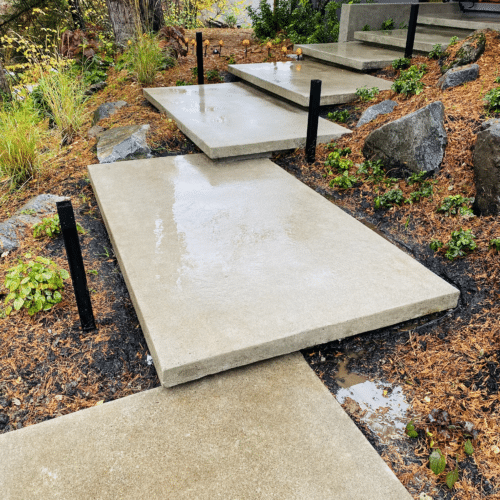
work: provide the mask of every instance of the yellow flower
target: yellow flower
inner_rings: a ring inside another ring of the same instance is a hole
[[[130,40],[128,40],[127,43],[129,46],[132,45],[132,41]]]
[[[242,43],[244,46],[248,46],[250,43],[251,42],[247,39],[246,39],[242,41]]]

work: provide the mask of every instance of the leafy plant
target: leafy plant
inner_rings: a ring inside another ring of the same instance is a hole
[[[446,466],[446,458],[440,450],[439,448],[435,448],[430,455],[429,460],[430,469],[437,475],[441,474],[445,470]]]
[[[367,24],[365,24],[362,29],[362,31],[370,31],[371,29],[369,25]]]
[[[414,423],[412,419],[406,426],[406,434],[411,438],[416,438],[418,437],[418,433],[415,429]]]
[[[39,238],[44,236],[53,237],[61,233],[61,228],[60,224],[59,215],[55,215],[50,217],[43,218],[40,222],[33,225],[33,234],[34,238]],[[83,234],[86,233],[80,224],[76,223],[77,231]]]
[[[392,30],[395,28],[395,23],[393,19],[391,18],[389,18],[383,22],[381,26],[381,30],[385,31]]]
[[[411,64],[411,58],[408,58],[402,57],[398,59],[397,59],[392,62],[392,66],[394,70],[407,69]]]
[[[175,85],[178,86],[186,86],[191,85],[190,83],[186,82],[187,81],[180,79],[182,80],[176,80]]]
[[[471,441],[469,440],[471,439],[467,439],[466,443],[465,441],[464,449],[465,453],[470,456],[471,455],[474,453],[474,449]]]
[[[433,195],[433,185],[428,181],[421,185],[419,189],[412,192],[410,195],[408,202],[411,204],[412,203],[420,202],[422,198],[431,198]]]
[[[437,43],[439,44],[434,44],[432,49],[428,54],[428,58],[431,59],[437,59],[441,58],[444,54],[444,51],[441,44]]]
[[[478,247],[474,240],[476,236],[469,230],[463,230],[462,228],[459,230],[451,232],[451,239],[445,247],[447,249],[445,255],[449,260],[453,260],[457,258],[465,256],[469,252],[473,251]]]
[[[454,196],[449,196],[444,199],[441,204],[435,211],[444,213],[448,216],[453,216],[459,214],[463,216],[472,216],[474,215],[471,209],[467,205],[475,200],[472,198],[467,198],[460,195],[452,195]]]
[[[404,201],[404,197],[403,192],[399,189],[393,189],[380,196],[380,195],[376,197],[374,203],[376,209],[385,208],[390,208],[396,205],[401,205]]]
[[[445,482],[449,489],[452,489],[454,485],[458,479],[459,477],[458,464],[457,462],[457,466],[451,471],[446,475]]]
[[[332,120],[339,123],[346,123],[350,117],[350,114],[348,110],[339,110],[332,112],[328,113],[328,119]]]
[[[329,167],[341,171],[348,171],[352,165],[352,161],[343,157],[351,152],[350,148],[346,148],[344,149],[336,149],[329,154],[325,163],[325,167]],[[330,169],[328,172],[329,175],[333,175]]]
[[[494,238],[496,239],[491,239],[489,243],[489,247],[495,249],[497,252],[500,251],[500,238]]]
[[[385,178],[385,172],[383,168],[383,164],[381,160],[371,161],[372,160],[367,160],[362,163],[357,172],[358,174],[362,174],[367,175],[367,181],[378,183],[378,182],[382,182]]]
[[[208,70],[206,73],[206,77],[208,81],[215,81],[213,80],[222,81],[220,82],[224,81],[224,79],[220,74],[218,70],[219,69],[211,69],[213,70]]]
[[[452,36],[450,39],[449,46],[453,46],[457,44],[459,40],[458,36]]]
[[[406,70],[402,70],[398,78],[394,82],[391,89],[396,92],[407,96],[421,93],[423,89],[423,84],[420,80],[425,73],[426,67],[423,65],[418,66],[414,65]]]
[[[0,109],[0,172],[2,176],[8,178],[11,189],[16,189],[38,174],[40,162],[37,150],[44,135],[43,131],[39,124],[41,118],[33,107],[30,98],[24,101],[12,103],[11,109]]]
[[[235,13],[229,13],[224,16],[224,21],[228,26],[229,28],[233,28],[236,26],[237,22],[237,17],[233,14]]]
[[[228,60],[228,64],[235,64],[236,62],[235,56],[234,54],[230,54],[230,56]],[[223,78],[220,80],[223,81]]]
[[[485,94],[484,99],[486,107],[491,111],[496,112],[500,111],[500,87],[499,87],[492,89]]]
[[[419,172],[415,172],[410,175],[407,181],[407,184],[411,186],[411,185],[418,184],[422,184],[425,180],[428,174],[427,172],[423,171]]]
[[[9,289],[9,293],[3,302],[6,304],[13,302],[5,308],[4,314],[9,315],[13,310],[27,309],[30,316],[42,310],[46,311],[52,308],[54,304],[61,302],[62,298],[60,291],[64,289],[64,280],[68,278],[69,274],[66,270],[58,268],[56,264],[48,259],[39,256],[32,260],[30,254],[25,254],[25,260],[19,259],[19,264],[9,269],[5,279],[4,286]]]
[[[443,245],[442,241],[435,239],[437,240],[432,240],[429,246],[430,246],[431,250],[432,250],[435,252],[439,250],[439,249],[443,247]]]
[[[355,95],[363,102],[367,102],[372,100],[379,94],[380,90],[376,87],[368,88],[367,86],[363,86],[363,87],[356,89]]]
[[[347,189],[353,187],[359,180],[357,177],[349,175],[348,169],[341,174],[343,175],[338,176],[332,179],[329,184],[331,188],[335,186],[341,189]]]

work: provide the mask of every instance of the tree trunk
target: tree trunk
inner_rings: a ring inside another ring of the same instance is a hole
[[[161,0],[106,0],[107,6],[117,45],[124,47],[127,43],[127,41],[133,38],[139,27],[144,32],[157,31],[163,26],[164,22]]]
[[[12,95],[11,93],[9,84],[1,61],[0,62],[0,99],[3,100],[5,99],[10,100],[12,99]]]

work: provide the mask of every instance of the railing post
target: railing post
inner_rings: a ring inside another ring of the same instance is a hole
[[[81,324],[83,331],[95,330],[96,328],[89,291],[88,287],[78,234],[71,201],[67,200],[56,203],[58,213],[69,266]]]
[[[203,48],[202,33],[197,31],[196,36],[196,47],[197,59],[197,63],[198,85],[204,85],[204,79],[203,56]]]
[[[308,114],[308,121],[306,143],[305,151],[306,153],[306,160],[309,164],[315,162],[315,160],[318,126],[321,94],[321,80],[311,80],[310,89],[309,109]]]
[[[414,4],[411,4],[411,8],[407,36],[406,45],[404,57],[407,58],[411,58],[412,56],[415,36],[417,23],[418,14],[419,8],[419,4],[418,3]]]

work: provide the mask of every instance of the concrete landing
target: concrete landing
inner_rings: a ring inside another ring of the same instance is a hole
[[[394,246],[267,159],[218,164],[201,155],[189,155],[89,166],[89,172],[97,199],[162,384],[172,386],[225,370],[392,324],[455,306],[460,292]]]
[[[213,85],[144,89],[144,95],[153,105],[175,120],[180,130],[187,136],[208,156],[212,159],[239,157],[292,149],[305,146],[307,127],[307,112],[241,83],[226,83]],[[320,118],[318,130],[318,143],[326,143],[352,131]]]
[[[362,71],[384,68],[389,65],[396,59],[404,56],[404,50],[390,50],[385,48],[370,46],[358,41],[349,41],[351,42],[337,43],[309,44],[305,45],[295,45],[295,48],[302,48],[304,55],[322,61],[328,62]]]
[[[263,500],[408,500],[412,498],[299,354],[247,367],[172,389],[158,388],[9,433],[0,436],[0,488],[2,500],[86,500],[90,499],[109,500],[212,500],[216,499]]]
[[[436,44],[440,44],[443,50],[449,45],[452,36],[458,36],[459,40],[466,38],[471,32],[462,30],[442,29],[439,30],[421,26],[418,26],[415,36],[414,46],[414,50],[426,53],[430,52]],[[404,50],[406,46],[407,33],[406,29],[402,30],[397,30],[388,31],[358,31],[354,33],[355,40],[391,47],[398,48]]]
[[[392,82],[371,76],[308,60],[297,62],[286,62],[251,64],[230,65],[228,71],[233,74],[256,86],[304,107],[309,107],[310,83],[312,79],[322,79],[322,92],[320,104],[324,106],[350,102],[356,99],[356,89],[365,86],[370,87],[377,87],[381,90],[390,90]]]
[[[458,12],[456,13],[450,13],[442,16],[436,15],[426,15],[420,14],[418,17],[418,24],[424,24],[430,26],[437,26],[455,28],[465,29],[473,31],[489,28],[496,30],[500,30],[500,19],[497,17],[473,15],[469,15]]]

